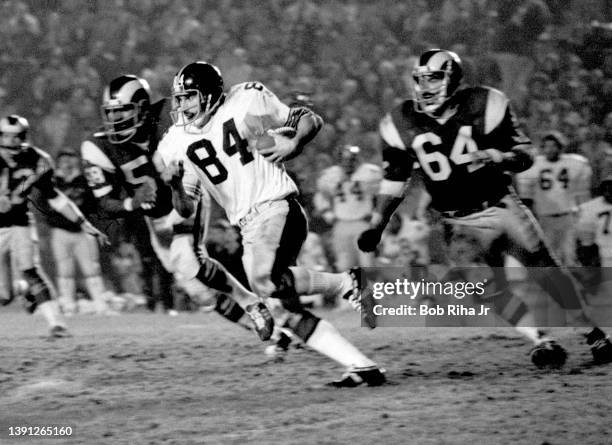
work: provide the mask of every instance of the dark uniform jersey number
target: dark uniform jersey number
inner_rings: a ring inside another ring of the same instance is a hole
[[[205,173],[208,178],[215,186],[227,180],[228,172],[221,162],[211,141],[204,138],[189,145],[187,149],[187,157]],[[241,165],[246,165],[254,160],[253,154],[248,150],[248,142],[240,136],[233,119],[230,119],[223,124],[223,150],[228,156],[232,156],[239,152]]]
[[[360,185],[360,181],[355,181],[350,183],[351,184],[349,189],[350,193],[354,195],[357,201],[361,201],[363,198],[363,192]],[[335,195],[340,202],[346,201],[345,191],[343,187],[344,183],[340,182],[337,186]]]

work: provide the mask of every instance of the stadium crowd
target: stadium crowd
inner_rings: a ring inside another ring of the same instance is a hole
[[[148,80],[157,99],[168,94],[171,79],[178,67],[195,57],[219,65],[227,85],[258,79],[286,101],[305,100],[325,119],[325,126],[303,155],[288,163],[302,189],[302,200],[310,213],[312,230],[326,239],[330,227],[313,206],[319,172],[337,162],[338,147],[359,145],[361,160],[380,165],[378,121],[397,100],[410,95],[411,70],[417,54],[430,47],[444,47],[458,52],[464,61],[467,83],[484,84],[503,89],[513,101],[514,108],[536,147],[550,130],[557,130],[567,137],[566,151],[585,155],[593,169],[591,189],[595,195],[604,176],[612,171],[612,28],[609,2],[592,0],[567,2],[555,0],[526,0],[511,2],[499,0],[423,0],[411,2],[346,0],[342,1],[282,0],[259,2],[177,0],[169,7],[165,1],[96,0],[85,3],[66,0],[29,1],[14,0],[1,3],[0,25],[1,51],[0,106],[3,115],[15,113],[26,116],[32,125],[33,142],[55,157],[66,150],[78,153],[81,142],[100,125],[100,98],[103,85],[119,73],[132,72]],[[130,235],[121,224],[114,224],[113,245],[102,254],[103,269],[116,290],[138,294],[139,255],[131,248]],[[211,251],[230,258],[239,254],[233,228],[218,223],[210,235]],[[42,249],[49,230],[41,223]],[[326,256],[330,265],[335,261],[331,252]],[[53,270],[53,262],[47,261],[46,268]]]

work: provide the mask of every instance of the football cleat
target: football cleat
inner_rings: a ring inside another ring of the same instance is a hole
[[[291,337],[283,332],[281,332],[276,342],[266,347],[264,351],[265,355],[267,356],[276,362],[283,362],[287,354],[292,341]]]
[[[595,363],[602,364],[612,362],[612,344],[610,340],[602,330],[598,328],[593,328],[593,330],[585,336],[588,344],[591,346],[591,350]]]
[[[268,307],[262,302],[248,306],[245,311],[252,321],[256,331],[261,341],[266,341],[271,338],[274,328],[274,321]]]
[[[353,309],[358,312],[361,312],[362,287],[361,272],[361,268],[351,268],[348,272],[351,278],[352,282],[352,289],[343,295],[343,298],[348,301]]]
[[[50,339],[68,338],[72,336],[68,330],[63,326],[60,325],[56,325],[51,328],[49,336]]]
[[[370,329],[374,329],[377,325],[377,318],[373,311],[374,299],[373,301],[372,293],[366,290],[362,278],[362,272],[361,268],[352,268],[348,271],[352,281],[352,289],[343,296],[351,305],[355,311],[359,312],[361,315],[362,324],[367,325]]]
[[[385,370],[374,366],[370,367],[364,368],[353,368],[348,371],[338,380],[332,381],[327,385],[338,388],[353,388],[361,385],[365,383],[368,386],[382,386],[386,381]]]
[[[560,368],[565,364],[567,357],[567,353],[565,349],[553,340],[546,340],[535,346],[531,349],[530,354],[531,360],[537,368]]]

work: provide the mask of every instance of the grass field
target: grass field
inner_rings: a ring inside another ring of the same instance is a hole
[[[375,444],[612,444],[612,366],[592,366],[588,348],[582,344],[578,329],[553,330],[571,354],[565,367],[557,372],[534,369],[528,358],[529,345],[511,329],[441,328],[380,328],[374,331],[358,327],[357,315],[346,310],[322,313],[346,335],[387,369],[389,384],[378,388],[330,389],[323,384],[341,375],[341,367],[307,350],[292,350],[284,363],[269,363],[255,335],[238,329],[212,314],[182,314],[176,317],[138,313],[106,318],[79,315],[69,321],[75,337],[51,342],[43,338],[47,333],[43,320],[11,309],[0,314],[0,444],[42,443],[115,444]],[[7,426],[66,424],[74,427],[72,439],[9,438]]]

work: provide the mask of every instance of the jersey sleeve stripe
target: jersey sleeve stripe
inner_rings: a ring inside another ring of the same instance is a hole
[[[402,140],[399,132],[390,114],[387,114],[381,121],[379,127],[380,134],[382,138],[389,146],[401,149],[406,151],[406,146]]]
[[[115,172],[116,169],[112,162],[104,152],[96,145],[90,141],[84,141],[81,146],[81,153],[83,160],[92,164],[97,165],[105,170],[109,172]]]
[[[498,90],[490,89],[487,96],[487,101],[485,109],[485,134],[488,134],[496,128],[502,121],[505,115],[508,104],[508,100],[506,96]]]
[[[379,190],[379,194],[385,195],[389,195],[395,197],[402,197],[406,183],[402,181],[394,181],[383,179],[380,184]]]
[[[114,188],[110,185],[109,185],[102,187],[94,189],[93,188],[93,193],[96,198],[100,198],[110,193],[113,189]]]

